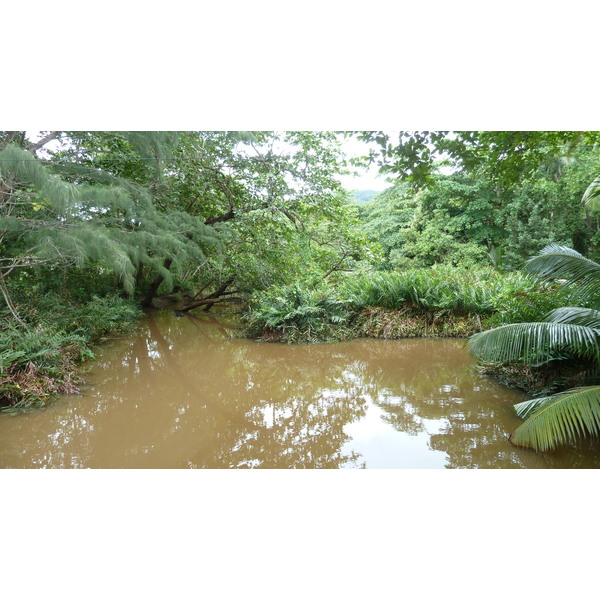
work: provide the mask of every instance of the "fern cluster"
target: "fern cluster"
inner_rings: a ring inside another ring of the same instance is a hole
[[[503,274],[491,268],[468,269],[439,264],[426,268],[348,276],[342,285],[340,292],[355,308],[360,309],[370,306],[375,306],[396,310],[411,306],[430,312],[464,315],[473,314],[490,315],[502,309],[502,299],[524,290],[536,289],[541,296],[545,294],[533,280],[520,273]]]
[[[75,375],[77,363],[93,357],[92,345],[104,337],[122,335],[132,331],[141,315],[141,311],[132,301],[112,295],[102,297],[96,296],[84,303],[72,302],[55,292],[50,292],[40,296],[30,296],[28,310],[24,313],[28,321],[27,327],[17,327],[8,319],[4,320],[4,325],[0,330],[0,406],[24,408],[34,405],[43,405],[56,393],[75,392],[78,379]]]
[[[284,341],[342,339],[350,336],[373,335],[378,331],[381,337],[396,337],[434,334],[439,335],[466,336],[481,329],[483,320],[507,318],[510,299],[521,294],[534,302],[539,299],[544,307],[558,308],[564,298],[561,294],[554,298],[554,289],[520,273],[502,273],[490,268],[468,269],[443,265],[436,265],[429,268],[387,272],[349,273],[336,284],[324,282],[317,286],[296,282],[287,286],[273,287],[264,292],[255,294],[245,317],[246,335]],[[519,310],[512,310],[511,316],[518,316]],[[447,326],[443,326],[442,320],[448,320]]]
[[[245,333],[251,337],[268,337],[276,332],[276,337],[282,341],[293,342],[303,341],[307,342],[336,340],[344,337],[344,324],[348,321],[351,311],[347,301],[336,298],[331,287],[326,285],[315,288],[297,282],[287,286],[272,287],[265,291],[255,294],[244,318]]]

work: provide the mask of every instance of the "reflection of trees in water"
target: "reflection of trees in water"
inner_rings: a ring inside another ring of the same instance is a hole
[[[255,407],[245,415],[248,420],[246,435],[240,436],[234,445],[218,446],[217,463],[233,467],[256,466],[271,468],[337,468],[348,463],[355,463],[358,457],[355,453],[343,454],[341,448],[348,438],[343,429],[346,424],[365,414],[362,405],[349,398],[339,399],[316,394],[316,396],[292,395],[284,402],[280,402],[264,407],[263,411],[272,412],[272,417],[266,423],[264,412]],[[206,454],[199,454],[190,460],[190,466],[209,466]]]
[[[465,360],[464,352],[457,352],[454,358],[449,351],[449,344],[433,340],[404,341],[399,347],[401,351],[391,360],[389,347],[382,349],[382,355],[378,354],[376,345],[371,349],[370,358],[355,365],[355,370],[367,384],[366,388],[374,403],[386,412],[384,419],[399,431],[413,435],[425,431],[427,420],[437,421],[438,431],[430,434],[430,448],[447,453],[447,467],[456,468],[568,467],[579,468],[583,465],[600,466],[600,452],[588,443],[558,452],[543,455],[516,448],[508,442],[508,433],[520,423],[511,405],[520,399],[516,393],[503,388],[491,380],[474,372],[471,360]]]
[[[139,334],[127,344],[104,350],[94,368],[91,395],[46,413],[45,434],[40,435],[26,451],[30,466],[189,467],[335,467],[354,462],[357,456],[340,450],[349,437],[343,431],[345,425],[362,417],[365,412],[365,403],[352,381],[344,382],[343,365],[329,365],[326,359],[332,352],[313,355],[310,349],[261,344],[229,337],[226,330],[215,321],[150,314]],[[30,426],[23,421],[25,436]],[[21,437],[13,428],[14,438]]]
[[[105,348],[94,367],[94,384],[90,395],[11,422],[7,451],[0,451],[0,467],[27,460],[26,466],[189,467],[268,467],[273,468],[358,466],[360,455],[342,450],[350,439],[343,429],[365,415],[369,397],[385,414],[384,420],[403,433],[416,434],[437,427],[429,439],[430,448],[446,452],[449,467],[590,466],[590,450],[583,448],[545,457],[513,448],[505,438],[517,421],[511,410],[515,396],[508,395],[490,380],[473,374],[472,361],[458,343],[445,340],[358,340],[346,343],[308,346],[289,346],[259,343],[230,337],[220,321],[150,313],[138,336]]]
[[[348,439],[343,427],[365,415],[365,402],[353,382],[344,380],[343,365],[332,364],[318,358],[305,347],[295,348],[243,342],[234,345],[233,352],[228,355],[229,364],[225,371],[227,396],[222,401],[222,408],[231,410],[232,418],[224,427],[223,423],[215,424],[211,431],[217,439],[228,433],[227,442],[208,445],[192,456],[188,465],[199,467],[222,466],[257,466],[275,468],[302,467],[306,468],[339,467],[345,464],[355,462],[357,458],[353,453],[343,455],[341,448]],[[234,436],[229,435],[235,427],[234,413],[241,416]]]

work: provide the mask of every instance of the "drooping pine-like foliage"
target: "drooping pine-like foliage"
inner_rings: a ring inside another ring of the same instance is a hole
[[[333,132],[43,132],[36,143],[24,132],[0,132],[0,293],[0,332],[11,327],[48,339],[48,348],[65,349],[70,334],[81,331],[87,342],[111,325],[108,315],[129,319],[127,312],[108,310],[124,293],[143,305],[150,305],[155,297],[175,290],[181,300],[218,293],[224,282],[236,281],[226,292],[243,296],[277,283],[285,283],[300,273],[307,280],[331,279],[367,256],[355,213],[337,177],[345,163]],[[106,302],[106,319],[94,319],[95,327],[82,327],[76,306],[97,307]],[[11,336],[13,364],[6,364],[6,374],[20,369],[33,349],[19,346],[19,336]],[[57,295],[65,307],[66,320],[50,299]],[[51,338],[58,322],[61,330],[57,339]],[[33,300],[40,296],[45,299],[41,307]],[[4,400],[0,380],[0,403]],[[16,405],[14,393],[9,404]]]
[[[2,268],[6,275],[15,268],[42,264],[54,266],[81,266],[92,263],[104,270],[113,272],[127,293],[134,294],[135,276],[143,266],[164,277],[167,286],[171,284],[173,275],[191,263],[198,263],[206,259],[206,250],[219,242],[215,230],[184,211],[162,212],[156,207],[150,190],[139,184],[86,166],[79,171],[86,174],[85,183],[67,182],[30,153],[14,145],[9,145],[0,152],[0,177],[3,187],[0,209],[0,242],[3,251]],[[73,172],[77,170],[77,164],[65,169],[74,180]],[[165,270],[164,263],[169,258],[172,267]],[[138,135],[138,144],[144,138]]]

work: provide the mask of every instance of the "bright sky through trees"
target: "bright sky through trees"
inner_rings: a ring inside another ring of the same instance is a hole
[[[367,169],[355,169],[361,172],[359,176],[347,175],[340,175],[338,178],[344,187],[350,191],[359,190],[372,190],[381,191],[393,185],[383,176],[379,176],[378,167],[373,164]],[[367,143],[360,141],[355,138],[346,138],[340,137],[342,147],[349,158],[368,155],[369,151],[373,146]]]

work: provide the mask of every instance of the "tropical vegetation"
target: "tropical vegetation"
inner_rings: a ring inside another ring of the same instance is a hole
[[[93,357],[97,343],[132,332],[145,310],[167,306],[181,313],[230,309],[241,317],[240,335],[278,342],[324,342],[363,336],[383,337],[448,336],[470,338],[470,350],[480,359],[482,371],[527,391],[533,397],[515,408],[526,419],[510,441],[542,451],[598,433],[598,367],[600,224],[599,132],[300,132],[254,131],[250,132],[0,131],[0,405],[14,409],[46,404],[56,393],[76,392],[80,378],[78,364]],[[384,191],[346,189],[339,177],[374,161],[390,184]],[[348,135],[371,143],[371,155],[362,159],[347,159],[342,142]]]
[[[596,381],[600,375],[600,310],[600,265],[571,249],[554,244],[548,246],[527,262],[526,270],[541,277],[560,280],[563,286],[575,286],[579,301],[577,305],[557,308],[551,311],[539,322],[509,324],[473,335],[470,340],[472,352],[485,361],[502,363],[519,362],[538,367],[568,363],[576,364],[584,379]],[[516,412],[527,420],[510,436],[513,443],[544,451],[588,435],[598,435],[600,431],[600,386],[591,385],[531,399],[516,405]]]

